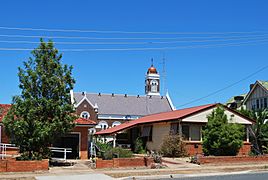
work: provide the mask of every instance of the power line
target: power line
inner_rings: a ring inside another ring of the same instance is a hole
[[[9,30],[29,31],[35,31],[54,32],[68,32],[87,33],[97,33],[116,34],[154,34],[173,35],[177,35],[194,34],[198,35],[219,34],[251,34],[267,32],[268,31],[247,31],[235,32],[237,31],[229,32],[166,32],[148,31],[125,31],[117,30],[113,31],[101,30],[92,30],[74,29],[59,29],[41,28],[22,27],[14,27],[0,26],[0,29]]]
[[[189,37],[168,37],[170,38],[162,37],[133,37],[135,38],[129,37],[117,37],[113,38],[107,37],[109,38],[103,37],[97,37],[79,36],[51,36],[33,35],[20,35],[0,34],[0,37],[13,38],[38,38],[57,39],[76,39],[95,40],[171,40],[190,39],[208,39],[213,38],[211,39],[222,38],[226,38],[228,37],[226,36],[215,36],[199,37],[193,36]],[[268,34],[264,34],[260,35],[242,36],[241,35],[237,36],[229,36],[228,38],[241,38],[260,37],[266,37]]]
[[[185,49],[200,48],[219,47],[235,46],[239,46],[247,44],[252,45],[256,45],[259,43],[267,43],[268,41],[268,40],[255,40],[257,41],[252,41],[236,43],[215,44],[205,45],[197,45],[181,46],[177,46],[161,47],[143,48],[83,48],[77,49],[79,48],[71,49],[59,49],[60,51],[67,52],[81,52],[100,51],[137,51],[156,50],[168,50]],[[35,49],[31,48],[0,48],[0,51],[30,51]],[[40,49],[36,49],[34,50],[39,50]]]
[[[230,41],[241,40],[263,40],[268,38],[268,36],[264,36],[266,37],[254,37],[250,38],[246,37],[233,38],[219,39],[214,39],[196,40],[188,40],[170,41],[156,41],[138,42],[70,42],[56,41],[52,42],[55,44],[72,45],[99,45],[97,44],[104,45],[102,44],[109,45],[128,45],[135,44],[133,45],[144,44],[166,44],[179,43],[183,43],[208,42]],[[0,40],[0,43],[4,43],[21,44],[40,44],[40,41],[20,41],[14,40],[16,41],[4,40]]]
[[[260,72],[268,68],[268,65],[265,66],[256,71],[241,79],[227,86],[213,92],[207,95],[200,98],[195,99],[179,106],[177,107],[182,107],[196,102],[200,101],[216,94],[234,86],[237,84],[238,84],[243,81],[244,81]]]

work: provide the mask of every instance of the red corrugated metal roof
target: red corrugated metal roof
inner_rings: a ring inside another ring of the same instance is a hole
[[[209,109],[216,106],[218,104],[209,104],[205,105],[199,106],[194,107],[177,110],[173,111],[155,114],[143,117],[139,119],[124,123],[115,127],[111,128],[101,131],[97,132],[96,135],[100,135],[111,134],[127,129],[136,125],[144,124],[149,123],[154,123],[156,122],[169,121],[184,118],[195,113],[197,113],[204,110]]]
[[[7,113],[9,109],[11,106],[11,104],[0,104],[0,122],[2,122],[2,120]]]
[[[86,119],[79,117],[81,118],[76,119],[75,122],[77,125],[96,125],[97,123],[96,122],[92,120]]]

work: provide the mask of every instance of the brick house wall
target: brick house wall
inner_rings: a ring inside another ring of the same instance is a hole
[[[88,159],[88,127],[86,127],[76,126],[73,130],[72,132],[76,132],[80,133],[80,143],[79,141],[80,147],[80,159]]]
[[[83,111],[86,111],[90,114],[90,118],[88,118],[96,122],[97,120],[97,114],[94,110],[94,109],[89,103],[87,100],[84,100],[76,109],[76,113],[79,117],[80,115]]]

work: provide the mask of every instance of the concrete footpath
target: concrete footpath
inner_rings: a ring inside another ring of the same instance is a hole
[[[151,179],[148,177],[157,178],[184,177],[199,176],[206,175],[221,174],[238,173],[253,172],[264,171],[268,170],[268,161],[267,164],[227,164],[219,166],[211,165],[203,165],[201,166],[193,164],[187,163],[179,163],[171,165],[165,168],[159,169],[137,168],[111,169],[91,169],[87,166],[82,166],[82,165],[70,167],[55,167],[51,168],[48,172],[20,173],[0,173],[0,180],[33,180],[37,179],[42,180],[52,180],[57,179],[72,180],[95,179],[99,180],[120,179],[138,179]]]

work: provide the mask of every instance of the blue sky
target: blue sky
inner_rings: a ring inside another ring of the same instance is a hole
[[[209,97],[181,107],[181,105],[204,96],[244,78],[250,74],[267,65],[268,49],[267,37],[268,31],[268,1],[264,0],[235,0],[216,1],[212,0],[190,0],[158,1],[154,0],[118,1],[101,0],[95,1],[49,1],[21,1],[2,1],[0,7],[0,27],[22,27],[56,29],[79,29],[83,30],[153,32],[183,32],[188,34],[171,35],[157,34],[132,34],[61,32],[27,31],[0,29],[0,36],[0,41],[32,41],[37,42],[40,38],[17,38],[5,37],[1,35],[52,36],[78,36],[104,38],[188,38],[194,39],[198,38],[207,40],[214,36],[218,36],[222,39],[244,36],[244,40],[194,43],[192,42],[164,44],[148,44],[153,40],[119,40],[121,42],[146,42],[146,45],[113,45],[109,44],[103,45],[70,45],[55,44],[60,49],[128,48],[160,48],[173,46],[180,47],[201,45],[200,47],[188,48],[130,51],[107,51],[63,52],[63,63],[74,66],[74,76],[76,80],[75,91],[80,91],[140,95],[144,94],[144,80],[147,69],[151,63],[150,59],[154,57],[154,63],[160,73],[162,73],[162,57],[166,57],[166,79],[165,83],[173,102],[178,108],[216,102],[224,102],[231,96],[247,92],[250,83],[254,83],[257,79],[267,80],[268,68],[226,90]],[[17,68],[30,56],[30,51],[0,51],[0,80],[1,86],[0,103],[10,103],[13,96],[20,93],[18,86]],[[38,44],[25,44],[0,42],[0,48],[34,48]],[[118,40],[102,40],[60,39],[54,39],[54,41],[83,42],[108,42],[118,42]],[[238,46],[217,45],[223,43],[238,43]],[[246,33],[226,34],[226,32],[248,32]],[[252,38],[249,43],[243,44],[248,38]]]

